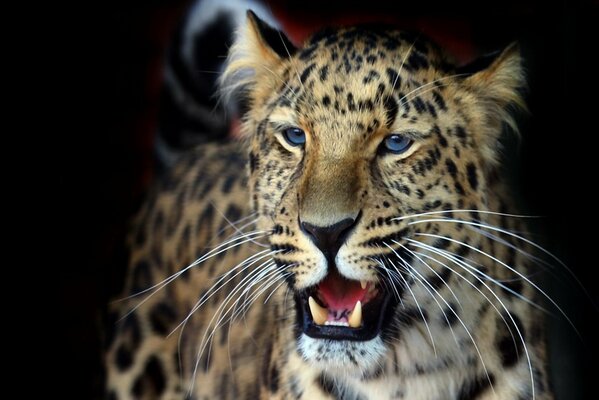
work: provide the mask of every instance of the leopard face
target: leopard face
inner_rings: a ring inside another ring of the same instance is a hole
[[[253,210],[260,216],[259,228],[270,233],[271,252],[295,302],[287,301],[283,313],[294,316],[295,347],[305,361],[322,369],[361,376],[371,372],[388,352],[390,345],[411,339],[403,330],[411,319],[421,319],[430,333],[432,308],[444,309],[446,318],[457,319],[466,327],[476,324],[476,304],[464,304],[459,310],[452,298],[474,298],[475,286],[464,285],[439,262],[428,261],[433,253],[460,258],[480,247],[479,238],[463,226],[445,223],[441,219],[466,212],[473,221],[484,221],[492,193],[488,190],[497,164],[497,141],[503,124],[511,121],[505,106],[519,100],[516,89],[521,83],[518,53],[511,48],[480,71],[460,72],[435,45],[420,37],[396,31],[358,27],[329,30],[316,35],[298,49],[259,20],[252,18],[233,49],[223,81],[224,87],[247,90],[251,106],[242,128],[249,147],[249,187]],[[430,344],[421,346],[423,354],[432,351]]]

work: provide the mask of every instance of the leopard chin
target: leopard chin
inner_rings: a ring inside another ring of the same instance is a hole
[[[302,334],[298,340],[297,345],[298,350],[304,360],[310,365],[315,368],[329,373],[335,375],[350,376],[359,379],[375,370],[381,364],[381,360],[385,357],[387,350],[380,335],[372,339],[364,341],[342,340],[324,339],[311,337],[306,334]]]

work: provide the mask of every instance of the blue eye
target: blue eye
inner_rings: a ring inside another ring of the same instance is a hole
[[[294,127],[295,128],[288,128],[283,131],[283,135],[285,139],[290,145],[295,146],[299,146],[304,144],[306,140],[305,133],[302,129]]]
[[[389,152],[395,154],[402,154],[410,148],[413,143],[412,139],[400,134],[394,134],[386,137],[382,144],[381,150],[384,152]]]

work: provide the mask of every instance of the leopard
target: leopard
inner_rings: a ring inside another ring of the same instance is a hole
[[[323,28],[296,47],[285,35],[250,12],[236,37],[220,80],[222,98],[241,97],[248,103],[237,139],[205,143],[189,151],[155,184],[132,224],[128,276],[123,296],[110,305],[117,318],[114,337],[105,354],[108,399],[396,399],[427,400],[552,399],[544,325],[544,292],[532,279],[539,270],[534,253],[537,246],[524,236],[527,220],[520,215],[503,168],[501,142],[506,132],[517,135],[516,114],[524,108],[525,73],[518,44],[463,66],[424,35],[375,24]]]

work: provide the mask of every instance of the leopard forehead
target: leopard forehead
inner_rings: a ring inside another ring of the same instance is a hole
[[[294,124],[310,132],[314,137],[332,140],[347,140],[348,134],[364,138],[377,132],[417,128],[423,123],[408,111],[414,106],[419,113],[435,117],[439,108],[445,108],[442,91],[444,77],[450,69],[450,65],[434,45],[422,38],[408,33],[390,30],[375,31],[365,28],[355,27],[345,29],[324,31],[307,42],[304,48],[284,61],[274,73],[280,76],[279,84],[273,94],[267,97],[266,103],[270,111],[269,120],[282,124]],[[417,95],[428,93],[426,101]]]

